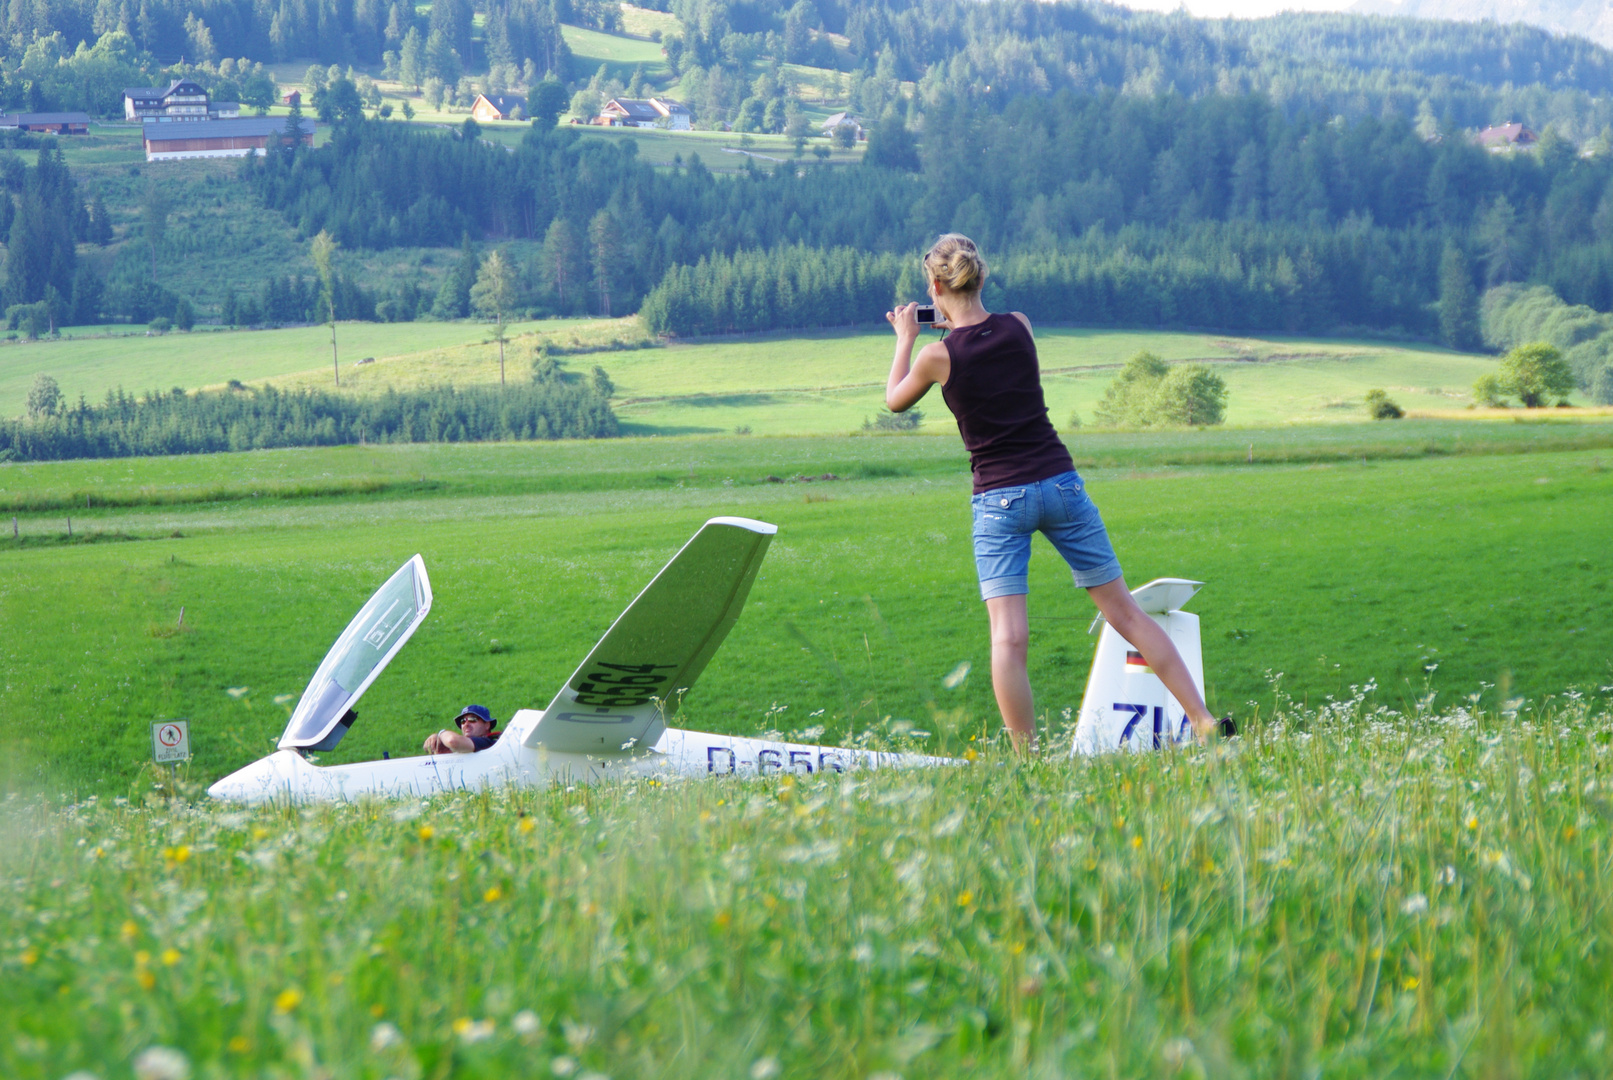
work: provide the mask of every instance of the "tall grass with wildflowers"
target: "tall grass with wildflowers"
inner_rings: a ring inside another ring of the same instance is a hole
[[[1196,1075],[1200,1076],[1607,1075],[1610,985],[1613,715],[1570,693],[1533,711],[1423,702],[1408,713],[1371,705],[1365,692],[1315,710],[1280,700],[1273,715],[1247,718],[1244,737],[1212,747],[1070,760],[1065,730],[1045,758],[1024,764],[987,747],[969,767],[847,776],[783,776],[745,783],[640,781],[609,786],[248,810],[211,804],[186,782],[147,778],[130,799],[8,799],[0,916],[0,1073],[20,1078],[163,1076],[382,1077],[631,1077]]]

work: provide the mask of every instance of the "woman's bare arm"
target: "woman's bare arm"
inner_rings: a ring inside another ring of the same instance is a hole
[[[910,359],[919,334],[915,313],[918,304],[910,303],[887,313],[887,319],[892,325],[897,338],[894,356],[887,382],[886,405],[892,412],[904,412],[920,400],[932,385],[945,383],[950,371],[950,357],[943,342],[933,342],[920,349],[916,359]]]

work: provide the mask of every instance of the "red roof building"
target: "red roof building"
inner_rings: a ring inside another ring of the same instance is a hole
[[[1539,139],[1537,134],[1520,123],[1513,123],[1487,127],[1477,134],[1474,139],[1479,145],[1493,152],[1497,152],[1515,149],[1529,149],[1538,143]]]

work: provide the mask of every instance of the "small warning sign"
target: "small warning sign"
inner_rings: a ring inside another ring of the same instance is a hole
[[[153,736],[154,756],[156,763],[170,763],[188,760],[191,756],[187,720],[169,720],[153,724]]]

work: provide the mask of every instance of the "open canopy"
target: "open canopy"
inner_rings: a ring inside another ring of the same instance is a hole
[[[328,750],[334,748],[351,724],[348,712],[427,615],[432,601],[431,588],[421,555],[415,555],[385,582],[352,620],[325,657],[298,704],[278,744],[281,749]]]

